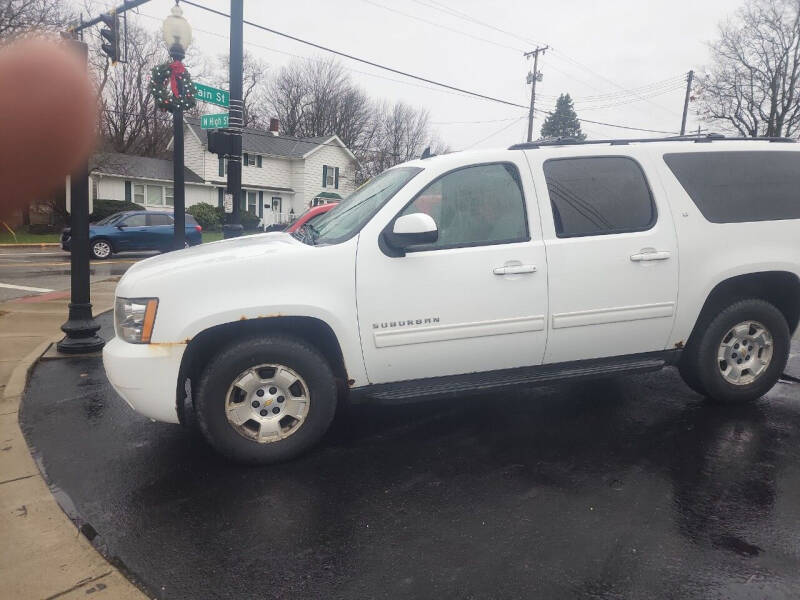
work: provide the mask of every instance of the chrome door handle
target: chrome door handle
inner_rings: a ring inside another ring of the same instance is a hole
[[[667,251],[658,251],[648,248],[630,256],[630,260],[636,262],[647,261],[668,260],[671,256],[671,252]]]
[[[511,266],[507,266],[499,267],[493,269],[493,273],[496,275],[519,274],[536,272],[536,266],[532,265],[515,265]]]

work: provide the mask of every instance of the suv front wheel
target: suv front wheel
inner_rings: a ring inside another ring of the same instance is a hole
[[[317,350],[298,338],[277,335],[243,340],[224,349],[207,364],[199,384],[195,405],[198,423],[208,442],[223,454],[236,461],[254,464],[266,464],[293,458],[317,443],[329,427],[336,409],[337,397],[335,378],[326,360]]]
[[[745,299],[730,305],[714,317],[696,339],[691,342],[681,358],[680,372],[689,386],[716,401],[728,403],[741,403],[754,400],[766,394],[777,382],[786,365],[790,346],[790,332],[785,317],[774,305],[759,299]]]

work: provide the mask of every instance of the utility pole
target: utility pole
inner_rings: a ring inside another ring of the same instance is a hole
[[[531,96],[528,123],[527,141],[531,143],[532,139],[535,101],[536,87],[536,83],[542,79],[542,75],[538,70],[538,56],[545,53],[549,46],[545,46],[543,47],[538,47],[534,50],[523,55],[527,58],[534,57],[534,64],[533,71],[528,74],[527,82],[531,84]]]
[[[78,354],[96,352],[104,347],[104,341],[97,335],[100,325],[93,317],[90,296],[89,233],[89,171],[87,158],[70,176],[70,215],[71,237],[70,276],[71,293],[69,307],[68,320],[60,327],[66,336],[57,343],[57,351],[68,354]],[[69,42],[88,69],[88,48],[85,43],[75,40]]]
[[[689,70],[687,77],[687,84],[684,103],[683,111],[681,128],[680,133],[681,136],[685,135],[689,100],[690,102],[691,91],[694,73],[694,70]]]
[[[231,194],[233,199],[233,205],[229,223],[224,226],[224,238],[240,236],[242,232],[241,217],[242,143],[243,110],[242,91],[243,51],[243,0],[231,0],[230,21],[230,44],[229,67],[230,96],[229,107],[229,125],[228,130],[231,135],[231,150],[228,156],[227,185],[227,192]]]

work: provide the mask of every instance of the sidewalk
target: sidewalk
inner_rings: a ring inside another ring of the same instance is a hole
[[[100,555],[59,508],[31,456],[18,424],[18,409],[27,379],[28,370],[49,345],[62,337],[59,327],[66,320],[69,296],[62,293],[0,303],[0,537],[3,541],[4,552],[0,553],[0,598],[31,599],[35,598],[58,599],[82,598],[89,594],[98,598],[140,599],[146,597]],[[92,285],[92,299],[95,314],[111,309],[116,281],[102,281]]]

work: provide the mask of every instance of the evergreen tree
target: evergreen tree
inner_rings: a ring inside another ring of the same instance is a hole
[[[586,135],[581,131],[580,122],[574,109],[572,100],[569,94],[561,94],[557,100],[555,110],[546,117],[541,129],[541,138],[552,138],[567,137],[582,140],[586,139]]]

